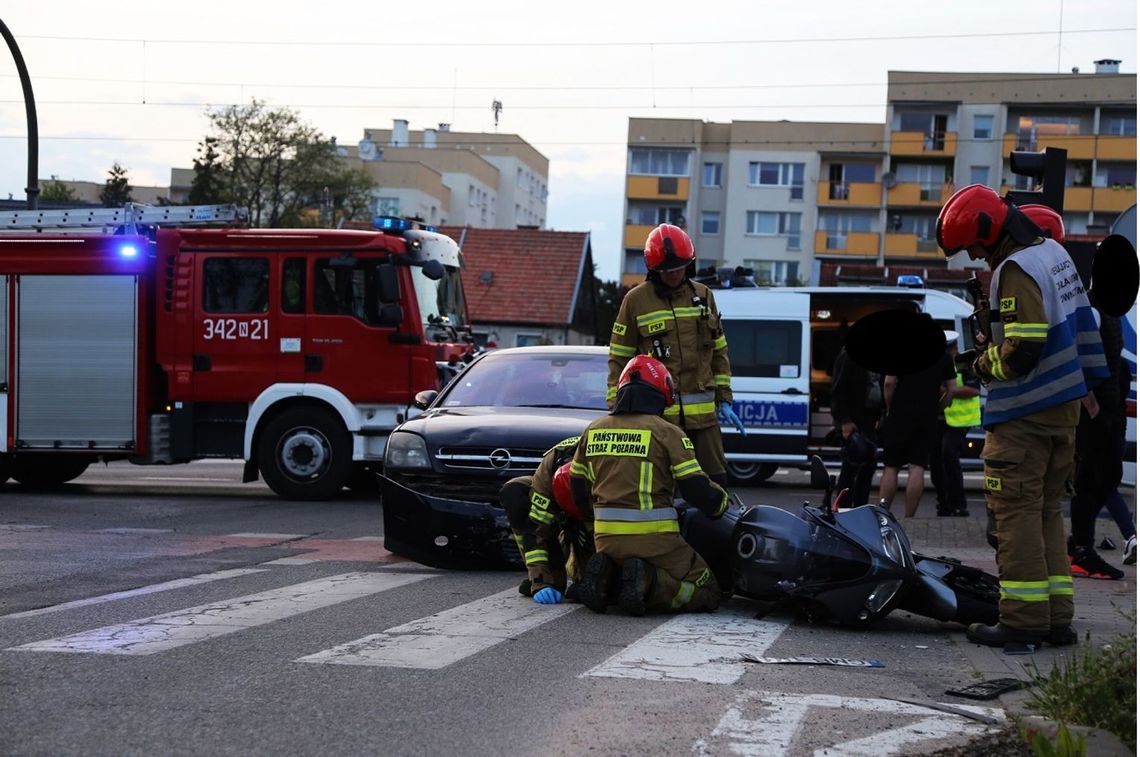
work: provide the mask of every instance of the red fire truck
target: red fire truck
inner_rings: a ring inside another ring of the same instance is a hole
[[[307,229],[275,230],[244,228],[244,212],[232,206],[162,207],[130,205],[124,208],[0,212],[0,482],[10,477],[27,485],[56,485],[80,475],[93,460],[126,460],[140,464],[174,464],[205,458],[243,458],[245,482],[261,476],[280,497],[320,501],[369,476],[368,469],[381,463],[387,435],[410,411],[415,392],[438,386],[450,367],[469,358],[472,348],[459,272],[460,250],[451,238],[400,219],[377,219],[378,231]]]

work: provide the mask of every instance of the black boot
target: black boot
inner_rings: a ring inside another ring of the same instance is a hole
[[[594,553],[587,562],[583,572],[583,577],[579,584],[579,596],[582,603],[596,613],[605,613],[612,580],[616,567],[614,562],[609,556],[602,553]]]
[[[631,558],[624,563],[622,573],[622,585],[619,597],[619,606],[630,615],[639,616],[645,615],[646,610],[646,600],[656,581],[656,570],[650,563],[638,558]]]
[[[518,588],[519,594],[526,597],[530,597],[532,594],[532,584],[531,579],[527,578],[522,580]]]
[[[1000,623],[993,625],[985,625],[981,623],[976,623],[969,626],[966,636],[968,640],[974,643],[995,647],[1001,647],[1009,654],[1025,654],[1033,652],[1042,642],[1049,633],[1044,631],[1035,631],[1013,628]]]
[[[1050,630],[1044,640],[1048,643],[1054,646],[1068,646],[1076,643],[1078,639],[1077,634],[1070,624],[1063,626],[1051,626]]]

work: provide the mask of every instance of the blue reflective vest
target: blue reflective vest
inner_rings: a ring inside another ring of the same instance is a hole
[[[1091,387],[1109,376],[1095,315],[1071,258],[1062,246],[1048,238],[1043,243],[1017,251],[1004,260],[996,269],[991,281],[991,302],[999,302],[999,283],[1003,267],[1012,260],[1036,282],[1041,292],[1048,325],[1047,335],[1040,359],[1028,374],[1012,380],[990,382],[984,408],[983,425],[987,427],[1034,414],[1086,395]],[[1004,328],[999,319],[993,319],[991,329],[993,342],[999,345],[1004,339]]]

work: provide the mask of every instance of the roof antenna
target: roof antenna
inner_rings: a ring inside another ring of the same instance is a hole
[[[499,119],[503,106],[500,100],[494,99],[492,103],[492,109],[494,117],[494,123],[495,131],[498,132]]]

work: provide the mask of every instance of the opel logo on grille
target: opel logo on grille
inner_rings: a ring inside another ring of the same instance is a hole
[[[499,448],[492,451],[489,456],[489,461],[492,467],[498,469],[503,469],[509,466],[511,459],[511,455],[509,451],[503,448]]]

